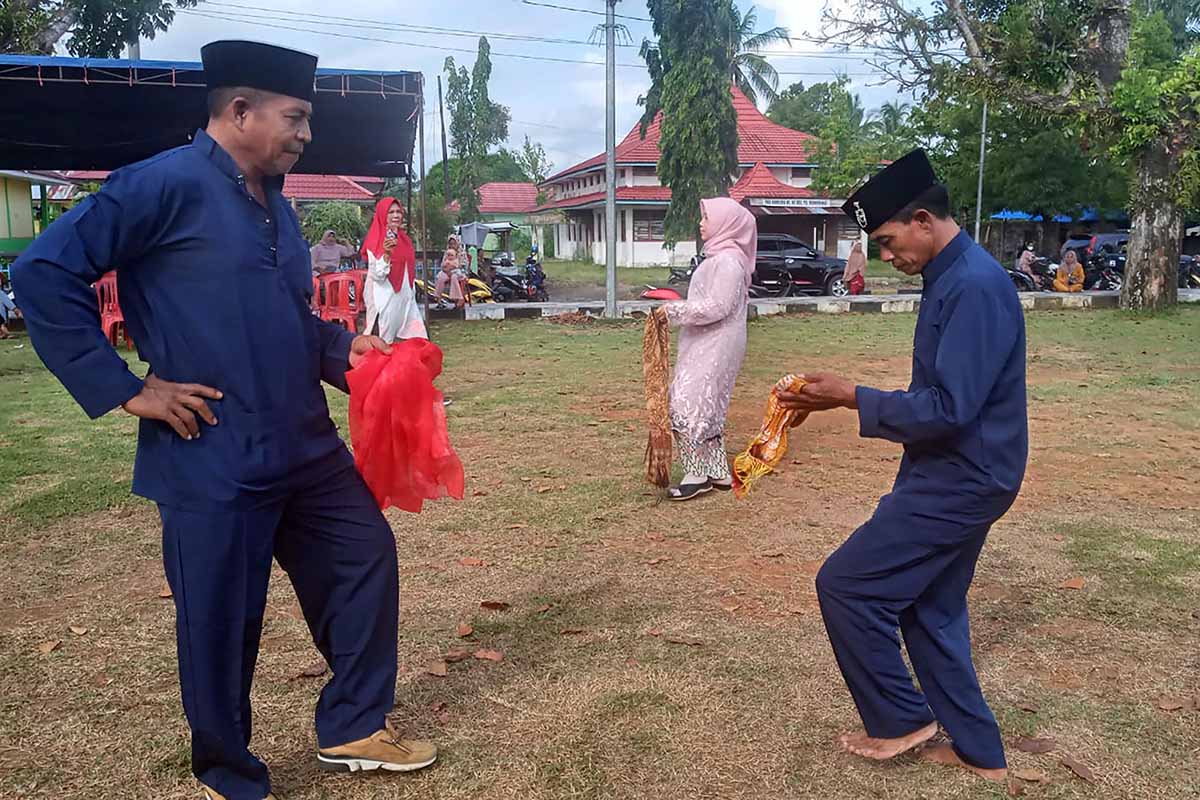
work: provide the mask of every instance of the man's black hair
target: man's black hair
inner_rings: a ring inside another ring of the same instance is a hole
[[[945,220],[950,218],[950,201],[947,188],[941,184],[933,184],[893,216],[893,220],[905,224],[910,222],[917,211],[925,210],[938,219]]]
[[[220,87],[209,91],[207,98],[208,111],[210,119],[217,119],[237,97],[244,97],[252,106],[260,103],[264,97],[263,93],[259,90],[246,87]]]

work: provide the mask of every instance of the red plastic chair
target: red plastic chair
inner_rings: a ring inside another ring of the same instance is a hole
[[[118,341],[118,332],[122,333],[127,349],[132,348],[132,344],[119,302],[116,272],[109,272],[93,285],[97,296],[102,331],[109,342],[115,346]]]
[[[349,330],[358,333],[357,317],[363,308],[363,278],[353,272],[332,273],[321,276],[320,282],[325,294],[319,306],[320,319],[341,324]]]

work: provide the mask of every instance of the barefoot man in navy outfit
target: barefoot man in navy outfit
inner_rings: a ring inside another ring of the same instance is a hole
[[[967,595],[977,560],[991,526],[1006,513],[1018,494],[1028,457],[1024,317],[1014,288],[999,264],[961,230],[949,215],[949,199],[921,150],[896,161],[856,192],[842,208],[878,243],[882,258],[907,275],[922,275],[924,285],[915,335],[911,386],[905,391],[880,391],[828,374],[808,374],[803,391],[781,397],[784,406],[811,412],[841,407],[857,409],[861,436],[887,439],[904,446],[904,455],[892,492],[881,500],[873,517],[828,558],[815,579],[821,610],[834,652],[866,730],[840,737],[841,747],[860,756],[883,761],[917,747],[930,760],[961,766],[993,781],[1005,778],[1006,762],[999,728],[983,696],[971,658]],[[901,655],[897,631],[901,632],[921,689],[916,688]],[[941,724],[950,741],[931,742]]]
[[[435,747],[395,736],[385,718],[393,706],[397,663],[398,579],[395,540],[329,417],[322,381],[346,391],[346,371],[370,351],[390,349],[376,337],[358,336],[311,316],[311,256],[281,184],[309,141],[316,57],[268,45],[226,40],[203,48],[210,120],[192,143],[114,172],[103,187],[43,233],[12,268],[38,355],[93,419],[119,407],[140,418],[133,491],[158,503],[162,521],[164,566],[176,605],[179,670],[183,704],[192,735],[192,765],[208,800],[261,800],[272,795],[267,767],[251,751],[250,695],[273,557],[290,577],[316,645],[332,670],[315,711],[319,764],[328,769],[410,771],[434,763]],[[144,381],[133,374],[101,333],[92,283],[115,268],[125,320],[149,373]],[[115,786],[106,797],[131,794]]]

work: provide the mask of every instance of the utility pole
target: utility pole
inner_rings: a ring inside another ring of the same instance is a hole
[[[978,179],[976,212],[975,219],[974,238],[977,244],[979,241],[981,220],[982,200],[987,129],[988,107],[986,99],[983,105]]]
[[[417,110],[419,166],[421,178],[419,197],[420,228],[422,259],[422,276],[426,289],[422,291],[423,317],[428,331],[430,326],[429,311],[429,289],[433,281],[433,271],[431,267],[431,249],[428,237],[426,210],[425,152],[424,119],[425,115],[424,102],[424,74],[418,73],[419,96],[417,100]],[[412,176],[410,170],[409,177],[409,186],[411,192]]]
[[[607,279],[606,284],[606,316],[614,318],[618,317],[616,297],[616,177],[615,161],[616,137],[615,115],[616,93],[615,48],[616,27],[615,16],[615,5],[618,0],[606,0],[607,13],[605,26],[607,79],[606,118],[606,179],[607,185],[606,208],[606,233],[605,246]]]
[[[452,203],[448,165],[448,148],[445,124],[444,106],[441,77],[439,73],[438,78],[438,87],[439,109],[441,124],[442,150],[443,158],[442,163],[442,167],[444,186],[444,199],[448,207]]]

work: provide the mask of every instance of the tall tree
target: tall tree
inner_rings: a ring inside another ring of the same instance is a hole
[[[68,35],[67,49],[73,56],[117,57],[135,36],[153,39],[158,32],[165,31],[174,20],[176,8],[194,7],[199,0],[0,0],[0,53],[53,53],[57,44]]]
[[[1008,102],[1048,118],[1057,118],[1085,147],[1101,146],[1132,167],[1130,211],[1132,230],[1121,304],[1126,309],[1157,310],[1177,303],[1177,273],[1185,209],[1196,207],[1200,189],[1200,51],[1188,47],[1187,20],[1196,16],[1175,0],[939,0],[933,7],[890,0],[855,0],[847,10],[827,14],[825,37],[842,44],[880,48],[872,65],[905,87],[930,93],[965,92],[999,103]]]
[[[488,85],[491,75],[490,46],[486,37],[480,37],[474,69],[469,73],[465,67],[457,67],[452,57],[446,59],[444,67],[448,74],[448,82],[446,103],[450,111],[450,134],[452,148],[459,162],[458,180],[451,185],[461,204],[463,221],[472,221],[478,217],[479,196],[478,189],[484,183],[483,174],[489,149],[507,139],[510,114],[506,107],[490,100]]]
[[[770,119],[780,125],[815,135],[820,131],[832,109],[834,84],[830,82],[815,83],[806,88],[802,81],[788,87],[772,102],[767,114]]]
[[[818,144],[814,157],[815,168],[812,187],[831,196],[846,196],[853,187],[874,172],[881,160],[898,156],[891,143],[876,135],[866,121],[867,117],[859,98],[847,89],[848,79],[844,77],[828,85],[828,110],[817,134]]]
[[[738,135],[730,88],[731,62],[725,36],[733,25],[730,0],[647,0],[658,44],[657,49],[642,45],[653,82],[649,93],[639,101],[645,105],[642,132],[661,110],[659,177],[672,191],[672,200],[665,219],[665,238],[668,245],[698,237],[701,198],[726,194],[737,163]]]
[[[896,101],[890,101],[884,103],[880,108],[876,117],[879,124],[879,131],[883,136],[894,137],[901,135],[906,125],[910,109],[909,104]]]
[[[757,11],[753,6],[743,15],[731,0],[729,14],[731,21],[731,30],[729,38],[729,57],[731,64],[731,74],[734,82],[749,99],[756,104],[761,100],[773,102],[778,95],[779,75],[772,65],[761,55],[761,51],[774,43],[792,45],[788,28],[778,26],[757,33]]]
[[[516,164],[521,168],[525,180],[539,185],[545,182],[554,168],[553,164],[549,159],[543,146],[539,143],[533,143],[528,136],[525,136],[523,145],[520,151],[513,152],[512,156]]]

